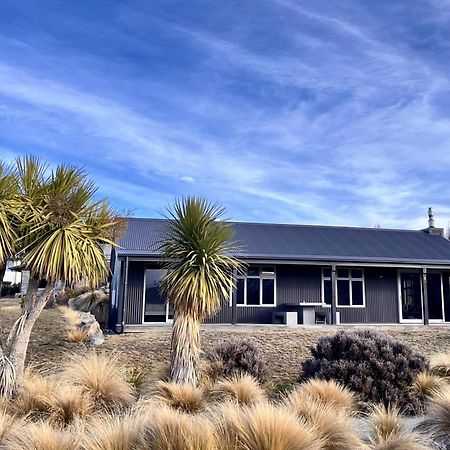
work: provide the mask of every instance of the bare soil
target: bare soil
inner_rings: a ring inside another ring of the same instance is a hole
[[[289,328],[277,326],[205,326],[202,332],[202,347],[206,351],[221,341],[244,336],[252,339],[259,344],[270,371],[274,383],[293,383],[298,378],[300,361],[310,355],[309,348],[322,336],[332,334],[345,327],[322,326]],[[128,366],[148,370],[151,377],[157,377],[168,366],[170,346],[170,327],[160,327],[148,332],[105,336],[107,341],[100,347],[101,351],[118,352],[120,360]],[[66,331],[64,321],[57,309],[44,310],[33,331],[29,347],[28,358],[29,362],[39,367],[50,370],[65,360],[64,355],[70,352],[87,350],[85,345],[70,343],[66,340]],[[411,345],[414,349],[427,356],[434,353],[450,351],[450,326],[441,325],[419,326],[395,325],[391,326],[373,326],[365,328],[374,328]],[[20,304],[19,300],[2,298],[0,302],[0,320],[4,340],[11,326],[20,313]],[[355,326],[351,328],[364,328],[363,326]]]

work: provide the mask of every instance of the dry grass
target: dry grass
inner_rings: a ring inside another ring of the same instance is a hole
[[[69,330],[77,328],[80,324],[80,316],[79,312],[67,306],[60,306],[59,305],[58,310],[62,315],[66,323],[66,325]]]
[[[165,381],[157,381],[151,392],[151,400],[165,405],[171,408],[187,413],[196,413],[200,411],[204,408],[204,392],[201,388],[197,388],[187,384],[181,384]]]
[[[431,356],[430,361],[430,369],[433,374],[443,377],[450,378],[450,353],[439,353]]]
[[[91,416],[94,410],[94,406],[91,397],[87,395],[77,388],[66,387],[48,399],[50,411],[49,416],[49,423],[55,426],[66,426],[73,423],[78,420],[86,420]]]
[[[81,343],[85,341],[88,335],[85,330],[77,329],[72,329],[67,332],[67,338],[68,342],[73,343]]]
[[[369,448],[373,450],[430,450],[428,446],[423,445],[420,441],[420,437],[415,434],[411,433],[409,434],[392,437],[386,440],[384,439],[371,443]]]
[[[12,434],[16,433],[19,429],[23,427],[27,424],[27,420],[23,418],[18,418],[10,414],[4,409],[0,411],[0,448],[4,448],[3,444],[4,440]]]
[[[71,355],[62,372],[62,376],[65,381],[79,388],[82,393],[91,397],[94,403],[105,408],[128,407],[134,402],[133,388],[126,380],[126,378],[120,367],[117,356],[113,354],[100,354],[94,351],[83,354]]]
[[[5,439],[5,448],[9,450],[74,450],[80,448],[80,433],[78,429],[68,430],[63,430],[52,428],[47,422],[32,423],[23,428],[12,433]]]
[[[403,423],[398,409],[393,406],[387,407],[381,404],[372,407],[369,416],[371,420],[373,429],[374,437],[380,441],[387,441],[391,438],[400,436],[403,430]]]
[[[226,402],[234,402],[241,405],[250,405],[258,403],[266,399],[266,394],[264,390],[260,385],[256,379],[248,375],[242,375],[238,376],[235,376],[229,379],[225,379],[217,382],[212,388],[210,392],[211,398],[217,401]]]
[[[215,437],[210,423],[202,417],[187,415],[167,407],[163,407],[150,417],[144,434],[145,444],[145,448],[150,448],[153,450],[213,450],[217,448],[222,448],[216,446]]]
[[[443,378],[439,376],[431,374],[432,373],[423,372],[418,375],[415,380],[412,388],[414,393],[420,398],[424,400],[428,398],[432,397],[444,389],[447,385]]]
[[[12,404],[12,408],[15,414],[21,415],[49,413],[49,401],[58,391],[60,387],[54,378],[42,375],[33,371],[33,370],[29,368],[25,371],[23,392],[20,395]]]
[[[323,448],[327,450],[354,450],[363,448],[364,446],[360,439],[353,430],[353,423],[350,412],[344,409],[338,410],[333,403],[325,403],[319,399],[305,396],[300,388],[290,394],[285,398],[284,403],[288,409],[294,413],[309,426],[316,429],[317,434],[323,439],[324,443]]]
[[[349,414],[352,414],[356,409],[356,403],[355,396],[351,391],[335,381],[329,381],[313,379],[300,385],[296,390],[296,397],[303,398],[305,401],[309,399],[315,400],[321,403],[344,411]]]
[[[214,421],[218,443],[218,448],[222,450],[318,450],[323,449],[322,440],[318,437],[313,428],[297,418],[295,414],[284,408],[279,408],[266,402],[262,402],[252,406],[240,408],[230,405],[219,408],[214,412]]]
[[[143,438],[144,422],[143,417],[133,412],[120,416],[106,415],[106,417],[98,418],[90,423],[82,450],[128,450],[138,448],[143,448]]]
[[[427,425],[427,430],[431,436],[438,438],[445,436],[450,436],[450,387],[447,387],[434,395],[430,401],[428,412],[429,419]]]

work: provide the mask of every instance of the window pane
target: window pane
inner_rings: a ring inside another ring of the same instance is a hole
[[[326,278],[330,278],[331,276],[331,269],[323,269],[323,276]]]
[[[324,283],[324,300],[325,304],[330,305],[331,305],[332,301],[332,291],[331,286],[332,288],[331,280],[325,280]]]
[[[363,285],[362,281],[352,281],[352,301],[353,305],[363,305]]]
[[[274,304],[274,280],[272,279],[263,279],[263,295],[262,302],[263,304],[272,305]]]
[[[350,304],[349,281],[345,280],[338,280],[337,284],[338,304],[339,305],[350,305]]]
[[[362,278],[362,270],[360,269],[352,269],[351,274],[353,278]]]
[[[236,303],[239,304],[244,304],[244,294],[245,280],[243,279],[239,279],[237,280],[236,299]]]
[[[349,272],[348,269],[338,269],[337,271],[337,275],[338,277],[347,278],[349,276]]]
[[[258,279],[253,279],[249,278],[248,280],[247,278],[247,305],[259,305],[260,303],[260,280]]]
[[[249,267],[247,273],[248,276],[259,276],[259,267]]]

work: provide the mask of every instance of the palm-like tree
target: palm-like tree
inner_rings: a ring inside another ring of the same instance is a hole
[[[5,270],[6,261],[14,254],[14,248],[17,237],[15,223],[15,216],[18,211],[16,198],[18,190],[16,177],[11,167],[0,160],[0,289],[2,283]]]
[[[106,279],[108,272],[108,266],[101,247],[102,243],[114,245],[111,239],[112,232],[117,223],[114,214],[106,201],[94,201],[96,188],[83,171],[72,166],[60,165],[53,172],[33,156],[17,160],[18,201],[21,202],[18,217],[15,247],[24,267],[30,271],[30,287],[24,303],[22,314],[12,327],[6,345],[0,353],[0,392],[7,396],[18,394],[22,389],[25,358],[31,331],[35,322],[52,294],[55,282],[62,281],[69,286],[81,281],[88,285],[96,286]],[[43,295],[38,295],[37,287],[40,280],[47,280],[47,287]]]
[[[221,301],[229,298],[234,281],[233,272],[243,270],[243,264],[232,255],[233,245],[231,241],[233,231],[230,225],[220,221],[224,213],[222,208],[203,199],[191,197],[175,202],[173,210],[169,212],[170,228],[163,246],[165,275],[162,284],[162,289],[174,309],[171,350],[171,378],[174,382],[196,384],[196,369],[200,348],[200,326],[206,316],[215,313],[220,307]]]

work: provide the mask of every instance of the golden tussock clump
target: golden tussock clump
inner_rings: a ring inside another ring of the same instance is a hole
[[[432,437],[439,438],[446,436],[450,436],[450,387],[446,387],[433,395],[429,401],[427,427],[427,431]]]
[[[117,355],[108,354],[99,354],[93,350],[85,354],[77,354],[70,356],[61,374],[63,380],[79,388],[82,393],[90,396],[95,405],[99,405],[104,408],[128,407],[134,402],[133,387],[127,382],[125,374],[121,370]]]
[[[425,400],[433,396],[441,391],[446,388],[447,384],[444,379],[436,375],[427,372],[423,372],[418,374],[414,381],[412,388],[414,393],[421,398]]]
[[[251,406],[238,408],[230,404],[221,406],[212,412],[214,425],[218,442],[218,447],[222,450],[319,450],[324,448],[322,439],[316,433],[314,427],[301,420],[292,412],[285,408],[276,406],[266,402],[262,402]]]
[[[187,413],[195,413],[201,411],[204,407],[204,391],[200,388],[193,387],[189,384],[181,384],[173,382],[161,381],[162,380],[156,382],[155,386],[151,392],[151,400],[181,411]]]
[[[86,331],[79,329],[72,329],[67,332],[67,338],[68,342],[73,343],[80,343],[84,342],[87,338],[88,335],[87,335]]]
[[[403,423],[398,409],[393,406],[387,407],[383,405],[376,405],[371,408],[369,416],[371,420],[373,429],[373,435],[370,441],[370,449],[377,450],[425,450],[429,447],[424,446],[420,441],[420,437],[413,433],[403,434]]]
[[[154,413],[148,416],[144,433],[145,447],[154,450],[218,450],[222,447],[217,447],[213,431],[212,426],[204,417],[188,415],[167,407],[162,407]]]
[[[450,353],[439,353],[431,356],[430,359],[430,369],[431,373],[443,377],[450,377]]]
[[[144,418],[135,412],[131,412],[123,415],[107,415],[90,422],[83,445],[83,450],[122,450],[140,448],[145,448],[143,442]]]
[[[211,388],[210,393],[211,398],[217,401],[226,402],[233,402],[242,405],[250,405],[266,400],[266,393],[255,378],[249,375],[237,375],[228,379],[220,380]]]
[[[9,435],[4,441],[4,448],[11,450],[72,450],[80,448],[80,433],[78,429],[64,430],[53,428],[46,422],[41,421],[36,423],[29,423],[26,427],[22,427]]]
[[[296,390],[296,396],[306,399],[312,399],[322,403],[336,408],[341,409],[350,414],[356,411],[356,404],[355,395],[347,388],[333,380],[329,381],[316,379],[312,379],[300,385]]]

